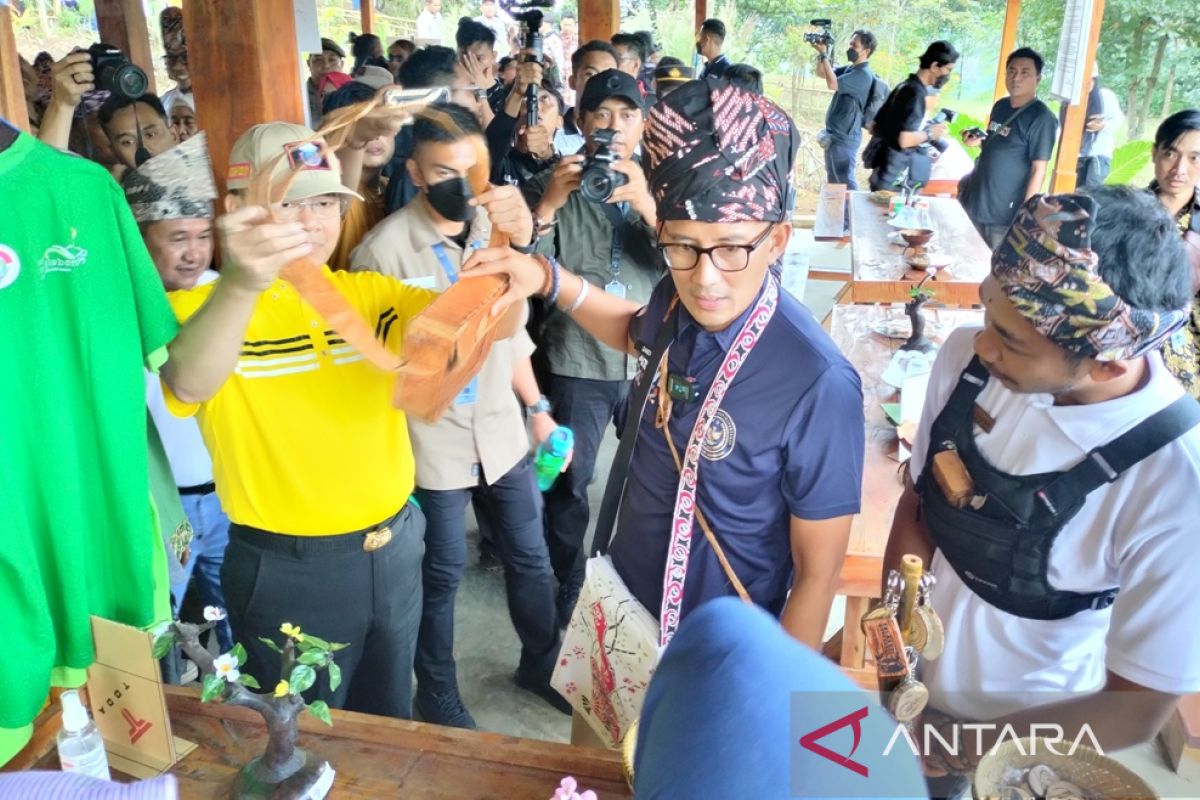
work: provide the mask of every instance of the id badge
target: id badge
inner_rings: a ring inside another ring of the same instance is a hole
[[[609,294],[622,299],[626,298],[627,287],[622,283],[616,280],[614,280],[605,285],[605,292]]]
[[[454,405],[472,405],[476,403],[478,390],[477,383],[477,377],[473,377],[466,387],[457,395],[454,401]]]

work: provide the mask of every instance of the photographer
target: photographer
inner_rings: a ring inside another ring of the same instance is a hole
[[[863,155],[864,165],[872,170],[869,187],[873,190],[891,189],[900,176],[905,176],[909,184],[928,181],[930,166],[929,159],[918,152],[919,145],[942,138],[946,132],[946,123],[938,123],[924,129],[927,87],[943,88],[949,80],[959,56],[958,51],[948,41],[936,41],[930,44],[919,60],[919,69],[894,88],[876,118],[872,139]]]
[[[833,69],[826,42],[813,40],[810,44],[818,53],[817,74],[825,79],[829,89],[835,92],[826,114],[825,129],[829,138],[825,150],[825,163],[828,183],[844,184],[852,191],[858,188],[855,176],[856,161],[867,113],[876,92],[876,79],[868,63],[877,46],[877,39],[870,31],[859,29],[852,34],[846,54],[848,65]]]
[[[1006,86],[1010,95],[997,101],[991,112],[986,136],[980,136],[978,131],[964,131],[963,140],[968,147],[982,147],[975,169],[960,182],[959,199],[971,220],[992,250],[1001,242],[1018,211],[1027,199],[1040,192],[1057,134],[1056,116],[1035,96],[1042,72],[1043,58],[1031,48],[1020,48],[1009,55],[1006,64]]]
[[[559,156],[577,152],[578,146],[568,151],[562,131],[562,115],[565,110],[565,105],[560,93],[548,80],[543,80],[538,89],[538,124],[531,127],[526,122],[526,101],[522,100],[516,117],[503,112],[497,115],[487,127],[486,134],[488,147],[491,157],[491,182],[498,185],[509,183],[521,187],[555,163]]]
[[[562,158],[554,168],[541,174],[524,189],[540,231],[539,252],[553,256],[609,293],[643,305],[664,269],[657,248],[655,207],[641,165],[631,157],[645,127],[643,97],[634,77],[612,68],[592,77],[585,86],[577,108],[581,130],[589,139],[583,152]],[[634,363],[626,354],[601,343],[565,314],[550,308],[540,330],[540,352],[545,355],[550,375],[547,389],[557,422],[574,430],[575,448],[571,466],[546,495],[546,529],[552,563],[560,585],[557,602],[561,624],[568,618],[582,585],[584,561],[583,542],[589,519],[588,486],[593,479],[597,452],[606,426],[625,401]],[[606,176],[617,186],[605,201],[589,200]],[[610,146],[598,141],[610,136]],[[587,189],[580,190],[586,173]]]

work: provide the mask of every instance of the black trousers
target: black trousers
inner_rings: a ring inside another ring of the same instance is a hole
[[[407,719],[412,717],[412,672],[422,604],[421,584],[425,520],[420,510],[410,502],[387,523],[393,535],[389,543],[369,553],[363,549],[365,533],[314,537],[275,534],[232,523],[221,578],[234,638],[247,650],[247,663],[241,668],[256,677],[264,691],[271,691],[281,678],[281,657],[260,641],[261,636],[282,644],[281,625],[287,622],[327,641],[349,644],[334,655],[344,678],[337,691],[330,691],[327,672],[321,671],[314,687],[305,693],[306,700],[323,699],[332,707]]]

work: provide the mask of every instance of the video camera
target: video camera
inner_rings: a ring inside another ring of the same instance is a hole
[[[591,202],[600,203],[608,202],[615,190],[629,182],[628,176],[613,169],[612,164],[620,158],[611,148],[616,131],[610,127],[592,132],[590,140],[595,147],[594,151],[587,157],[583,165],[579,190],[582,196]]]
[[[830,47],[834,41],[831,31],[832,19],[812,19],[809,24],[822,30],[804,33],[804,40],[810,44],[822,44]]]
[[[933,125],[952,123],[959,113],[949,108],[942,108],[922,126],[922,131],[928,131]],[[917,147],[934,160],[949,147],[949,142],[943,139],[931,140]]]
[[[501,5],[504,11],[521,23],[522,50],[533,51],[524,55],[524,62],[543,64],[543,40],[540,32],[540,28],[544,15],[542,9],[554,8],[554,0],[501,0]],[[531,83],[526,90],[526,123],[529,128],[538,124],[538,87]]]
[[[142,69],[131,63],[127,56],[119,49],[105,43],[95,43],[86,50],[90,57],[96,88],[130,100],[136,100],[146,94],[149,85],[147,75]]]

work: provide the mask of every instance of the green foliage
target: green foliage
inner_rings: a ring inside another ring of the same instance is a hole
[[[328,670],[329,682],[331,691],[336,691],[340,685],[342,680],[342,675],[340,667],[334,662],[331,655],[327,668]]]
[[[229,652],[235,659],[239,665],[245,665],[247,658],[247,654],[244,646],[237,642]]]
[[[313,667],[305,664],[299,664],[294,667],[288,680],[291,694],[300,694],[308,689],[315,683],[316,677],[316,672]]]
[[[275,652],[281,654],[283,652],[279,645],[277,644],[271,639],[267,637],[258,637],[259,641]]]
[[[257,680],[251,674],[240,672],[238,682],[249,689],[256,690],[261,689],[261,686]]]
[[[1111,170],[1105,182],[1106,184],[1115,185],[1133,184],[1138,176],[1151,162],[1152,143],[1144,140],[1138,140],[1129,142],[1115,149],[1112,160]]]
[[[168,655],[175,640],[174,632],[170,629],[156,637],[153,643],[152,651],[154,659],[158,660],[163,658]]]
[[[212,673],[204,674],[202,686],[201,702],[210,702],[220,696],[225,686],[225,681],[220,677]]]
[[[314,666],[323,665],[327,657],[325,652],[316,649],[301,653],[297,660],[301,664]]]
[[[332,726],[332,721],[330,711],[325,701],[317,700],[312,703],[307,705],[307,710],[315,717],[327,725]]]

